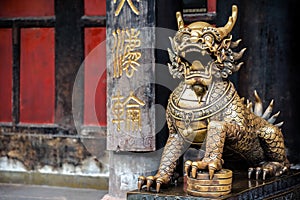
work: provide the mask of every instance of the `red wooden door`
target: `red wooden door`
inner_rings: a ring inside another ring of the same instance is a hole
[[[31,0],[27,1],[13,0],[1,1],[0,12],[0,17],[2,24],[0,32],[3,37],[0,37],[0,46],[1,50],[0,59],[4,61],[1,64],[0,98],[4,100],[0,106],[0,122],[4,122],[12,124],[20,124],[24,123],[37,124],[53,124],[54,120],[54,96],[55,87],[54,72],[55,68],[54,61],[55,46],[54,37],[54,27],[43,27],[44,24],[40,24],[42,27],[31,27],[27,25],[34,17],[36,22],[46,17],[49,19],[54,18],[54,0]]]
[[[0,53],[1,51],[0,58],[1,62],[0,63],[0,97],[1,101],[0,106],[0,122],[12,122],[12,68],[13,64],[12,51],[12,29],[10,28],[3,28],[1,29],[0,30]]]

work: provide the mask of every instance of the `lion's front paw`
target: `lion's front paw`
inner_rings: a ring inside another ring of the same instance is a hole
[[[223,160],[220,160],[218,159],[206,161],[204,158],[202,161],[197,161],[193,162],[189,160],[185,162],[185,172],[188,177],[189,175],[193,178],[196,178],[198,169],[199,170],[208,170],[209,175],[210,179],[212,179],[214,175],[215,171],[223,169],[222,168]]]
[[[147,192],[148,191],[150,191],[150,187],[153,186],[155,186],[156,190],[156,192],[160,192],[160,189],[161,185],[167,185],[170,181],[171,178],[167,175],[160,176],[162,175],[159,174],[154,175],[156,176],[146,176],[148,177],[143,176],[139,176],[138,179],[138,190],[141,190],[144,185],[146,185]]]
[[[287,172],[289,167],[282,163],[278,162],[266,162],[261,165],[262,166],[256,167],[250,167],[248,170],[248,176],[249,180],[255,173],[255,178],[258,179],[259,179],[261,176],[263,180],[265,180],[267,175],[272,176],[279,176],[284,173]]]

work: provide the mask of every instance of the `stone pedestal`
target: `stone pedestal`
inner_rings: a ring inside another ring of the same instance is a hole
[[[259,180],[248,180],[246,172],[233,171],[233,181],[232,190],[230,194],[214,198],[215,199],[265,199],[269,200],[274,199],[278,200],[289,199],[300,199],[300,170],[291,170],[288,174],[281,177],[275,178],[271,178],[265,181]],[[162,188],[160,193],[156,193],[155,190],[147,193],[144,189],[140,192],[136,190],[127,193],[127,200],[169,200],[173,199],[180,200],[195,200],[206,199],[208,198],[197,197],[188,195],[185,190],[186,186],[184,183],[182,183],[175,186],[170,186],[164,189]]]

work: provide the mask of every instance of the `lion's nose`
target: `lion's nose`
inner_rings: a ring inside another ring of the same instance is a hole
[[[199,39],[200,38],[196,36],[192,36],[190,39],[191,42],[193,43],[197,43]]]

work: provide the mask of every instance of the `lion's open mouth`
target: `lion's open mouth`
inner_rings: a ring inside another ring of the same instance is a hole
[[[186,68],[185,69],[185,78],[186,80],[191,79],[210,79],[211,77],[211,69],[210,64],[212,60],[211,56],[209,54],[206,50],[199,47],[199,45],[189,45],[185,47],[184,47],[182,52],[180,54],[182,60],[185,64]]]

